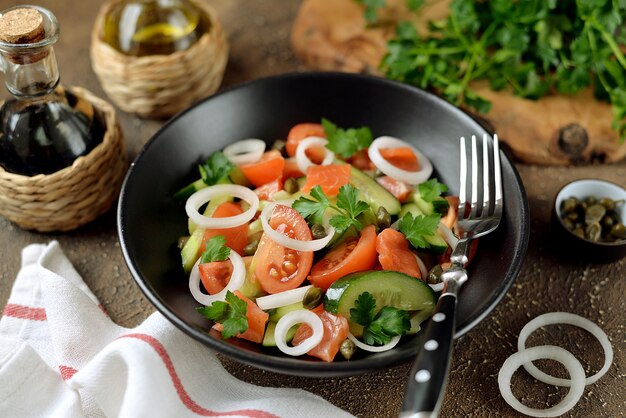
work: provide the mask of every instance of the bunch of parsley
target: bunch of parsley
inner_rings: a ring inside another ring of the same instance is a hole
[[[626,0],[453,0],[450,6],[450,16],[444,20],[430,22],[430,34],[424,37],[419,36],[411,23],[401,23],[397,29],[396,37],[389,41],[381,66],[387,77],[434,91],[453,103],[486,114],[492,104],[469,87],[470,82],[476,80],[488,80],[493,90],[509,88],[518,96],[535,100],[551,92],[572,94],[592,85],[596,98],[612,103],[613,117],[612,126],[623,141],[626,136],[626,59],[622,49],[626,42]],[[366,19],[375,20],[376,10],[384,5],[384,0],[356,0],[366,6]],[[407,0],[410,8],[419,8],[423,1]]]

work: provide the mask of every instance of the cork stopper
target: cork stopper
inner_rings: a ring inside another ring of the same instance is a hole
[[[0,17],[0,41],[12,44],[26,44],[39,42],[45,38],[44,18],[38,10],[30,8],[20,8],[11,10]]]

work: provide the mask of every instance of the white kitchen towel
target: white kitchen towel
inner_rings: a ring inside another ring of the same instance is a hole
[[[0,322],[0,416],[31,417],[185,417],[189,416],[234,417],[346,417],[350,415],[315,395],[299,389],[272,388],[260,387],[240,381],[227,373],[214,354],[204,346],[180,331],[157,312],[133,330],[114,324],[64,254],[57,241],[47,244],[32,244],[22,250],[22,264]]]

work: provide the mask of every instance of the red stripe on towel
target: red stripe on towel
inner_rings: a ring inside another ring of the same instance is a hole
[[[178,376],[171,359],[168,354],[164,346],[155,338],[146,334],[135,333],[125,335],[119,338],[136,338],[149,344],[157,353],[165,364],[174,386],[183,404],[194,413],[204,416],[246,416],[252,418],[279,418],[275,415],[264,411],[252,409],[246,409],[227,412],[220,412],[208,410],[202,407],[195,402],[191,398],[184,388]]]
[[[46,313],[44,308],[40,308],[30,307],[22,305],[8,303],[5,307],[3,313],[4,316],[37,321],[46,321],[47,319]]]
[[[59,369],[63,380],[67,380],[73,377],[73,375],[78,371],[72,367],[69,366],[59,365]]]

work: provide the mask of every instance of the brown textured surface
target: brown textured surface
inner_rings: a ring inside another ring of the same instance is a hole
[[[626,187],[626,161],[615,165],[579,167],[545,167],[517,164],[526,188],[532,217],[530,245],[521,274],[510,291],[491,315],[456,343],[450,381],[442,412],[442,417],[521,417],[503,401],[497,389],[497,375],[500,365],[515,349],[517,335],[527,321],[542,313],[553,311],[565,311],[577,313],[595,322],[606,331],[615,351],[615,360],[607,375],[595,384],[587,388],[580,403],[566,416],[592,418],[624,416],[626,409],[626,301],[626,260],[608,265],[590,265],[557,257],[553,251],[555,244],[550,242],[549,217],[552,199],[560,186],[572,179],[584,177],[606,178]],[[0,310],[4,307],[19,266],[19,250],[27,244],[58,239],[79,272],[101,301],[113,320],[124,326],[135,326],[154,310],[134,284],[122,258],[116,235],[114,210],[94,222],[73,232],[61,234],[39,234],[23,231],[0,217]],[[289,32],[300,1],[279,1],[213,0],[227,34],[232,49],[223,85],[228,86],[263,76],[303,69],[289,50]],[[317,393],[344,409],[360,417],[392,417],[398,414],[409,364],[370,375],[325,380],[282,376],[224,361],[229,371],[247,381],[264,385],[298,387]],[[91,25],[101,1],[43,0],[37,3],[52,9],[60,20],[62,35],[56,48],[62,79],[65,83],[81,85],[103,97],[102,91],[89,65],[88,41]],[[532,336],[528,344],[560,343],[579,356],[588,371],[600,369],[602,359],[599,345],[591,337],[574,329],[555,327]],[[556,404],[565,391],[536,383],[524,371],[514,374],[513,392],[529,405],[536,407]],[[161,123],[140,119],[120,113],[130,155],[134,155]]]

